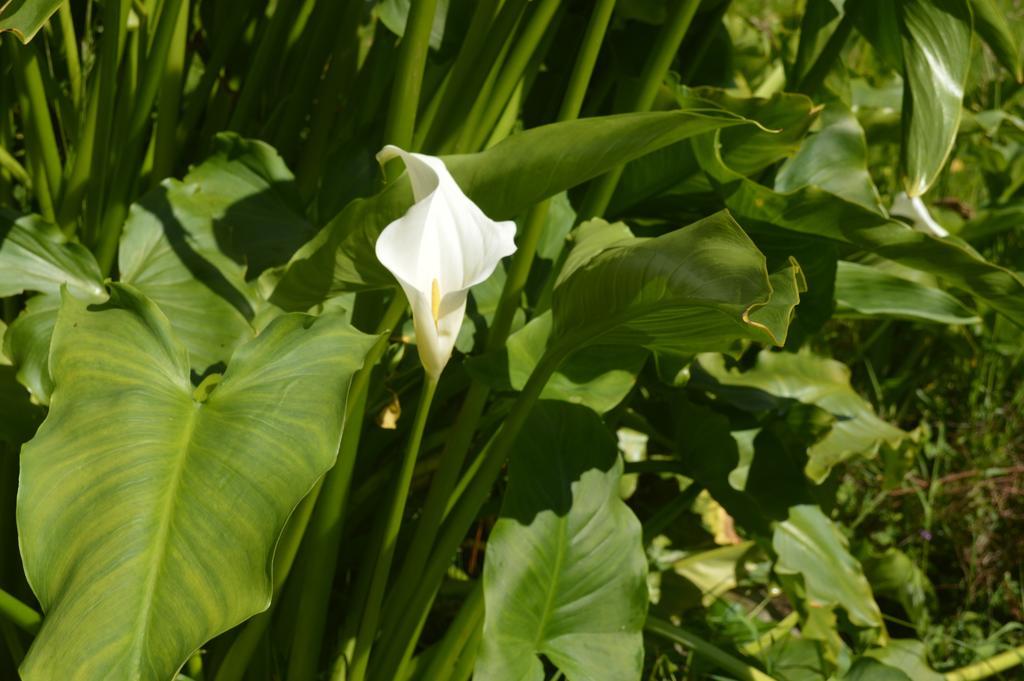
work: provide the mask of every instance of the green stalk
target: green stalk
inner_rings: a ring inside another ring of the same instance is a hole
[[[190,12],[190,3],[186,0],[179,11],[160,83],[156,126],[154,159],[151,185],[155,185],[164,178],[172,174],[175,166],[177,147],[177,130],[183,85]]]
[[[813,94],[819,89],[838,58],[852,31],[853,25],[853,7],[844,15],[829,38],[813,64],[797,85],[793,91],[807,94]]]
[[[14,179],[26,186],[31,186],[31,180],[28,172],[20,162],[4,148],[0,146],[0,166],[10,172]]]
[[[8,41],[9,49],[20,75],[19,81],[28,101],[28,110],[23,112],[27,130],[34,138],[34,146],[38,153],[38,160],[43,171],[51,198],[59,195],[61,184],[61,161],[53,126],[51,122],[48,100],[45,89],[36,46],[33,44],[17,47],[13,41]]]
[[[242,681],[250,661],[270,623],[279,601],[281,590],[292,568],[297,553],[322,487],[322,481],[316,484],[313,489],[300,503],[288,521],[274,556],[273,575],[273,593],[270,608],[250,619],[232,642],[230,647],[215,675],[214,681]]]
[[[486,43],[488,29],[494,19],[500,4],[500,0],[479,0],[476,5],[466,35],[455,61],[448,74],[446,83],[435,94],[416,128],[414,139],[414,148],[424,148],[429,134],[440,112],[444,109],[446,115],[452,104],[459,101],[458,97],[464,93],[462,89],[476,64],[476,60]]]
[[[377,633],[380,611],[402,522],[411,481],[430,407],[437,385],[437,377],[427,374],[424,379],[421,397],[418,405],[401,465],[392,502],[388,511],[381,549],[373,569],[373,574],[352,658],[350,681],[364,681],[370,653]]]
[[[172,39],[176,31],[184,0],[164,0],[158,21],[151,51],[146,60],[137,91],[131,100],[133,108],[124,143],[116,165],[116,181],[111,187],[111,194],[103,217],[96,257],[102,273],[109,273],[113,265],[129,204],[138,181],[139,167],[144,151],[145,133],[150,121],[151,111],[163,78]]]
[[[675,7],[673,12],[662,28],[644,66],[639,89],[636,93],[628,110],[640,112],[649,111],[654,102],[657,93],[691,23],[701,0],[681,0]],[[579,214],[581,220],[603,214],[607,208],[613,195],[624,168],[619,166],[594,181],[587,193]]]
[[[479,122],[475,127],[467,148],[461,151],[480,149],[489,136],[524,74],[529,61],[540,44],[560,4],[560,0],[539,0],[524,29],[515,42],[488,98]]]
[[[89,91],[79,133],[70,172],[65,183],[65,194],[59,206],[57,221],[68,236],[73,235],[77,227],[77,220],[89,182],[97,123],[99,100],[99,87],[94,87]]]
[[[41,153],[39,149],[37,135],[29,134],[23,138],[26,152],[27,171],[30,177],[34,196],[39,206],[40,213],[49,220],[54,216],[54,206],[45,171],[41,162]],[[30,112],[32,108],[27,92],[27,88],[23,87],[21,82],[20,73],[16,71],[15,76],[17,102],[22,113],[23,127],[31,130]],[[19,48],[14,45],[13,38],[5,39],[0,38],[5,45],[8,56],[13,63],[17,64]]]
[[[420,92],[428,49],[430,35],[436,8],[436,0],[413,0],[410,9],[404,34],[399,47],[397,69],[384,132],[384,142],[405,149],[411,148],[420,96]],[[401,163],[390,163],[386,169],[389,181],[400,175]]]
[[[26,632],[33,635],[38,632],[42,620],[41,615],[32,608],[0,588],[0,616],[17,626]]]
[[[462,83],[454,82],[447,88],[424,147],[431,153],[450,151],[458,141],[461,131],[470,123],[476,109],[482,105],[481,98],[487,91],[486,84],[493,69],[499,66],[518,25],[527,4],[527,0],[506,0],[494,20],[478,53],[471,58],[467,53],[466,77]],[[471,104],[469,109],[462,109],[467,102]]]
[[[340,37],[336,42],[325,77],[320,81],[311,118],[309,135],[303,147],[301,160],[296,178],[300,194],[306,202],[311,199],[316,190],[328,149],[331,133],[337,118],[338,95],[347,91],[355,77],[358,65],[358,31],[362,8],[362,0],[349,0],[337,33]]]
[[[404,659],[394,659],[393,655],[402,655],[402,649],[394,650],[396,646],[404,647],[420,627],[440,582],[459,546],[489,496],[520,430],[547,382],[571,348],[562,346],[550,348],[541,358],[505,420],[485,447],[472,479],[452,507],[442,527],[434,548],[427,560],[420,564],[412,595],[391,629],[386,630],[382,641],[390,644],[379,657],[387,663],[401,664]],[[377,679],[390,678],[381,673]]]
[[[420,567],[424,564],[443,521],[489,393],[489,389],[479,382],[473,382],[469,389],[441,456],[441,466],[432,481],[421,517],[385,614],[385,633],[390,632],[403,617],[403,611],[417,585]],[[526,219],[515,254],[506,274],[506,281],[488,333],[487,349],[492,350],[502,347],[506,341],[542,235],[550,202],[544,201],[532,208]],[[587,26],[558,117],[561,122],[578,117],[613,11],[615,0],[598,0]],[[398,654],[392,647],[392,637],[386,636],[385,640],[390,652],[383,660],[393,660]]]
[[[298,0],[281,0],[276,6],[252,59],[252,64],[244,80],[244,84],[228,126],[231,131],[244,132],[248,127],[261,96],[268,84],[268,78],[280,55],[283,44],[291,27],[294,16],[299,9]]]
[[[772,681],[772,677],[693,634],[674,626],[668,622],[649,615],[644,626],[647,631],[684,646],[692,650],[696,655],[706,658],[741,681]]]
[[[90,179],[85,224],[87,237],[94,238],[98,236],[106,191],[111,154],[110,147],[112,122],[115,114],[120,56],[125,40],[126,22],[130,4],[127,0],[105,0],[104,5],[104,31],[100,49],[98,69],[98,80],[95,85],[98,90],[97,112],[94,119],[95,127],[89,148],[91,152],[89,160],[91,166],[89,170]]]
[[[1006,671],[1024,663],[1024,645],[1022,645],[977,663],[955,670],[948,672],[944,675],[945,681],[978,681]]]
[[[473,638],[482,628],[484,616],[484,602],[482,585],[478,580],[462,605],[458,614],[433,655],[429,665],[418,681],[446,681],[451,678],[451,673],[455,668],[460,657]]]
[[[70,0],[61,4],[59,11],[59,20],[64,49],[71,95],[76,111],[81,111],[82,97],[82,89],[81,68],[77,41],[70,4]]]
[[[337,564],[337,550],[342,534],[352,475],[361,434],[367,392],[373,368],[387,347],[388,338],[384,335],[371,350],[361,370],[356,373],[349,390],[348,413],[336,464],[326,475],[321,494],[308,529],[298,607],[302,615],[296,622],[292,643],[287,680],[292,681],[305,681],[314,677],[322,643],[328,602]],[[402,292],[396,291],[377,328],[379,333],[396,328],[406,309],[406,301]]]

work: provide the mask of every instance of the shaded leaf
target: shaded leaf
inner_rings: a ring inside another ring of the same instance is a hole
[[[21,215],[0,207],[0,297],[12,296],[27,291],[57,293],[65,283],[74,294],[101,298],[104,294],[102,284],[103,278],[91,253],[79,244],[69,242],[57,226],[35,215]]]
[[[46,23],[61,5],[62,0],[8,0],[0,5],[0,33],[7,31],[13,32],[23,43],[27,44]]]
[[[479,681],[541,681],[546,677],[538,655],[544,655],[572,681],[639,681],[643,657],[642,629],[647,609],[647,563],[642,544],[640,523],[618,495],[623,466],[614,439],[593,411],[566,403],[542,401],[535,407],[512,452],[509,483],[500,516],[490,536],[484,571],[485,616],[483,642],[474,677]]]
[[[807,354],[779,353],[765,350],[758,355],[756,365],[745,371],[729,369],[722,354],[704,354],[699,356],[696,363],[701,372],[694,372],[691,385],[705,389],[742,408],[754,411],[770,410],[780,407],[784,401],[794,400],[819,407],[836,417],[827,435],[811,446],[805,474],[818,484],[828,475],[833,466],[854,456],[873,457],[882,446],[897,447],[909,434],[876,416],[871,404],[858,395],[850,385],[850,370],[840,362]]]
[[[837,271],[836,288],[837,316],[856,317],[886,317],[953,325],[980,323],[980,318],[954,297],[942,290],[891,274],[877,268],[840,260]]]
[[[802,505],[791,507],[788,519],[775,527],[772,544],[777,557],[775,569],[779,574],[802,575],[808,604],[812,608],[838,605],[845,609],[852,624],[867,627],[883,627],[882,617],[860,565],[849,552],[846,539],[817,506]]]

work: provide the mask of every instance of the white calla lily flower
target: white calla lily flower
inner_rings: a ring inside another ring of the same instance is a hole
[[[381,165],[398,156],[404,160],[411,183],[415,202],[404,216],[389,224],[378,237],[375,248],[378,259],[395,276],[410,302],[419,354],[425,369],[435,379],[439,376],[450,358],[464,317],[469,288],[486,280],[492,274],[500,260],[514,252],[515,223],[510,221],[496,222],[487,217],[461,190],[440,158],[407,152],[389,144],[376,155]]]

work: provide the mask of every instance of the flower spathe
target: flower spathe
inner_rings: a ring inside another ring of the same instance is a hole
[[[409,300],[412,312],[418,351],[425,370],[435,379],[440,376],[451,355],[464,317],[469,288],[488,279],[500,260],[514,252],[515,223],[510,221],[496,222],[487,217],[462,191],[440,158],[407,152],[389,144],[376,155],[381,165],[398,156],[403,159],[411,182],[415,204],[403,216],[389,224],[378,237],[375,249],[378,259],[395,276]]]

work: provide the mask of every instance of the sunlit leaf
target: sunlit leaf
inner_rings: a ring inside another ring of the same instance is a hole
[[[46,616],[20,672],[26,681],[136,679],[140,681],[167,681],[200,644],[267,607],[271,593],[270,569],[278,537],[293,508],[334,461],[339,443],[348,383],[375,338],[354,331],[337,315],[287,315],[277,319],[254,340],[240,347],[219,384],[214,376],[194,392],[186,350],[157,306],[129,287],[114,284],[108,304],[90,305],[65,293],[53,337],[50,363],[55,385],[51,410],[34,439],[23,447],[17,522],[26,573]]]
[[[22,42],[27,44],[46,23],[62,4],[62,0],[7,0],[0,5],[0,33],[7,31],[13,32]]]
[[[858,317],[887,317],[954,325],[978,323],[981,319],[953,296],[940,289],[928,286],[888,273],[877,268],[840,260],[836,280],[837,316]]]

